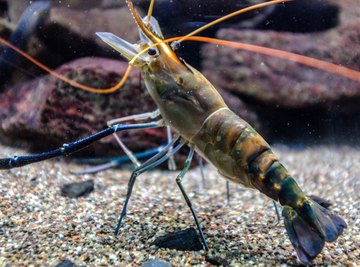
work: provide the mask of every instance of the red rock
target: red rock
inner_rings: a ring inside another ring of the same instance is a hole
[[[35,151],[45,151],[89,135],[106,127],[106,121],[116,118],[155,110],[155,105],[146,90],[138,70],[133,70],[130,75],[124,87],[112,94],[101,95],[74,88],[52,76],[47,75],[11,88],[7,92],[0,95],[0,130],[1,140],[9,144],[23,144]],[[83,58],[64,65],[57,70],[61,74],[81,83],[96,87],[106,88],[112,86],[122,77],[127,64],[121,61],[99,58]],[[166,142],[165,129],[149,129],[122,133],[122,138],[131,150],[138,152],[157,147]],[[117,156],[122,153],[114,138],[110,137],[98,142],[76,155],[109,156]],[[240,100],[229,93],[220,90],[225,100],[234,111],[258,126],[257,117]],[[177,162],[181,162],[186,158],[180,157]]]
[[[238,94],[249,99],[253,102],[264,103],[275,106],[290,108],[299,108],[315,106],[327,106],[346,101],[356,101],[360,96],[360,84],[351,80],[332,74],[307,67],[281,59],[224,47],[216,47],[212,45],[206,45],[201,52],[204,57],[203,66],[204,72],[217,85],[224,89]],[[340,15],[342,23],[337,27],[328,31],[304,34],[283,32],[223,29],[216,34],[218,38],[264,46],[292,52],[328,61],[354,69],[360,70],[360,58],[357,47],[360,41],[360,21],[359,16],[353,19],[351,25],[349,19],[345,21],[342,14]],[[359,106],[354,104],[350,107],[356,111],[360,110]],[[348,105],[344,108],[349,109]]]
[[[55,68],[74,59],[89,56],[109,57],[120,58],[120,55],[98,38],[95,33],[98,31],[106,31],[111,32],[131,42],[138,42],[138,32],[136,24],[127,7],[120,7],[108,9],[94,8],[94,1],[75,1],[69,0],[60,4],[54,3],[46,19],[39,21],[31,35],[27,37],[20,35],[17,37],[26,42],[21,49],[49,67]],[[10,65],[15,63],[16,67],[9,76],[6,81],[8,85],[21,81],[29,80],[29,77],[37,76],[41,73],[37,67],[27,60],[19,59],[15,57],[8,60]],[[9,13],[12,9],[17,10],[22,10],[27,7],[29,3],[25,4],[20,1],[15,1],[9,7]],[[8,39],[9,33],[5,32],[2,36]],[[17,20],[12,23],[16,26]],[[101,1],[97,4],[101,7]],[[4,86],[5,82],[4,80],[1,86]],[[23,29],[23,34],[27,31]]]
[[[358,83],[336,75],[314,69],[280,59],[260,55],[248,52],[239,51],[229,48],[217,48],[213,46],[205,46],[202,54],[207,57],[203,63],[205,74],[219,86],[225,89],[267,104],[276,105],[283,107],[306,107],[314,105],[327,105],[343,99],[360,96],[360,87]],[[355,40],[360,39],[360,24],[351,26],[342,34],[338,32],[319,34],[312,37],[308,34],[295,34],[289,33],[240,31],[231,29],[221,30],[216,36],[221,39],[231,36],[231,40],[248,43],[255,43],[263,46],[277,48],[317,58],[347,66],[354,69],[360,67],[360,57],[356,57],[355,47],[359,44]]]
[[[2,141],[12,144],[21,141],[25,141],[27,145],[34,149],[44,151],[49,149],[80,138],[105,128],[108,120],[129,115],[155,110],[155,106],[143,85],[138,70],[133,70],[130,75],[124,87],[112,94],[105,95],[92,93],[76,89],[61,81],[51,76],[47,75],[25,83],[9,90],[0,96],[0,132]],[[84,58],[69,63],[59,68],[57,71],[76,81],[92,86],[105,88],[114,85],[122,77],[127,64],[121,61],[99,58]],[[147,149],[156,147],[165,141],[165,131],[159,129],[148,131],[132,131],[123,135],[124,142],[134,151],[143,151]],[[110,137],[94,144],[82,154],[103,155],[120,155],[120,150],[113,137]]]

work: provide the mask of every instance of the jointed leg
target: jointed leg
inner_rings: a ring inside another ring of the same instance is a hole
[[[202,178],[202,183],[204,189],[205,187],[205,177],[204,168],[203,159],[202,157],[198,155],[198,162],[200,169],[201,176]]]
[[[198,163],[200,167],[200,172],[201,174],[203,187],[205,188],[205,179],[204,168],[202,156],[201,158],[199,155],[198,159]],[[226,193],[227,201],[226,205],[230,206],[230,185],[229,181],[226,181],[226,191],[227,191]]]
[[[275,200],[273,200],[273,203],[277,217],[277,223],[274,225],[276,225],[281,221],[281,217],[279,212],[277,204]]]
[[[137,121],[148,119],[153,119],[159,116],[160,114],[160,112],[157,108],[155,111],[132,115],[124,117],[114,119],[107,122],[108,126],[110,126],[121,123],[121,122],[128,121],[132,120]]]
[[[92,158],[91,160],[87,161],[86,159],[81,162],[87,162],[91,161],[93,163],[97,161],[98,163],[106,161],[106,163],[102,163],[102,164],[91,167],[81,171],[75,172],[73,173],[77,175],[87,174],[91,174],[105,170],[112,168],[118,167],[125,163],[131,162],[131,161],[128,156],[122,156],[118,157],[114,157],[107,160],[103,158]],[[138,160],[141,159],[147,159],[159,153],[166,146],[160,146],[160,147],[142,152],[136,153],[134,155]]]
[[[133,115],[116,119],[108,121],[107,124],[110,126],[114,124],[115,123],[123,122],[131,120],[140,121],[140,120],[151,119],[155,118],[161,115],[160,111],[158,109],[154,111],[141,114]],[[138,167],[142,164],[138,161],[138,159],[134,153],[128,149],[117,134],[113,134],[118,143],[125,153],[136,167]],[[174,170],[176,169],[176,165],[173,156],[171,156],[168,162],[169,170]],[[172,140],[172,136],[171,129],[168,125],[167,128],[167,133],[168,145]]]
[[[226,191],[227,201],[227,206],[230,206],[230,182],[228,181],[226,181],[226,189],[227,193]]]
[[[134,120],[137,121],[149,119],[153,119],[161,115],[160,111],[157,109],[156,111],[139,114],[129,116],[111,120],[107,122],[108,126],[110,126],[116,123]],[[138,161],[138,157],[130,150],[127,147],[123,142],[118,135],[114,133],[114,136],[120,146],[131,161],[135,166],[136,167],[138,167],[142,164]],[[175,170],[176,166],[173,155],[168,159],[168,164],[169,170]],[[167,135],[168,145],[172,140],[172,136],[171,129],[168,125],[167,128]],[[107,165],[106,167],[110,166],[111,165]]]
[[[128,185],[128,189],[126,197],[121,214],[120,218],[119,218],[117,226],[115,230],[115,235],[117,235],[123,218],[126,214],[126,211],[129,199],[130,199],[133,187],[136,179],[140,174],[145,172],[159,165],[165,161],[167,160],[179,150],[183,145],[184,144],[179,143],[181,138],[180,137],[175,139],[169,144],[160,152],[156,155],[148,160],[139,167],[134,170],[130,178]]]
[[[187,204],[190,209],[194,219],[200,235],[206,251],[210,250],[209,249],[203,233],[202,229],[198,220],[195,212],[193,209],[192,204],[182,184],[182,180],[184,176],[190,167],[194,152],[193,148],[191,148],[187,159],[185,163],[185,165],[183,169],[178,176],[176,180],[177,183],[185,199]]]
[[[126,130],[138,129],[153,128],[159,127],[163,126],[163,120],[158,120],[160,121],[139,124],[121,125],[123,124],[114,125],[94,134],[79,140],[66,144],[59,148],[51,151],[33,155],[29,156],[22,156],[10,158],[6,158],[0,159],[0,169],[9,169],[22,166],[52,158],[59,156],[65,155],[69,155],[84,148],[89,145],[101,139],[114,133]]]
[[[94,173],[119,166],[123,163],[130,161],[134,164],[135,168],[140,166],[142,164],[138,160],[142,158],[148,158],[158,153],[163,148],[161,147],[143,152],[134,154],[131,150],[130,151],[115,132],[114,136],[117,142],[123,150],[126,156],[122,157],[111,158],[108,162],[74,173],[79,175],[84,174],[90,174]],[[106,123],[110,127],[121,122],[130,121],[138,121],[148,119],[152,119],[158,117],[160,114],[159,110],[154,110],[156,111],[139,114],[124,117],[111,120]]]
[[[176,164],[174,159],[174,155],[173,155],[169,158],[168,163],[168,169],[172,171],[176,170]],[[172,142],[172,134],[170,126],[166,126],[167,134],[167,138],[168,144]]]
[[[110,126],[117,124],[121,122],[130,121],[139,121],[149,119],[153,119],[159,116],[161,112],[157,109],[156,111],[139,114],[124,117],[111,120],[107,122],[107,125]],[[135,166],[135,167],[139,167],[141,164],[137,159],[137,158],[133,153],[133,152],[129,150],[116,133],[114,133],[114,136],[116,140],[124,152]]]

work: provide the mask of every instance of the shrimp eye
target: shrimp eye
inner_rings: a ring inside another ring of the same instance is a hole
[[[178,50],[179,49],[181,45],[179,41],[173,41],[170,45],[173,51]]]
[[[156,49],[153,47],[148,50],[148,54],[151,56],[155,56],[157,53]]]

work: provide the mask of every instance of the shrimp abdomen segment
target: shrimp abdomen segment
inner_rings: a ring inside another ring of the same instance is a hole
[[[222,175],[236,183],[240,183],[248,187],[253,187],[249,170],[249,164],[263,152],[269,150],[270,146],[266,142],[247,122],[243,120],[233,112],[228,109],[223,109],[211,115],[205,122],[196,136],[190,140],[196,147],[197,151],[201,154],[217,168]]]

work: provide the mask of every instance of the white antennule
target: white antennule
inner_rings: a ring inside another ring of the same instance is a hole
[[[121,54],[122,56],[126,57],[129,61],[133,59],[138,53],[136,44],[132,44],[113,34],[108,32],[96,32],[97,37],[98,36],[106,43]],[[141,55],[139,56],[140,60],[145,60],[145,55]]]
[[[142,19],[145,25],[149,25],[149,29],[153,34],[162,39],[164,39],[161,29],[157,20],[157,19],[152,16],[150,17],[150,21],[148,24],[148,17],[146,16],[145,15]],[[153,44],[149,38],[147,38],[143,32],[139,28],[139,34],[141,42],[147,43],[149,46]]]

